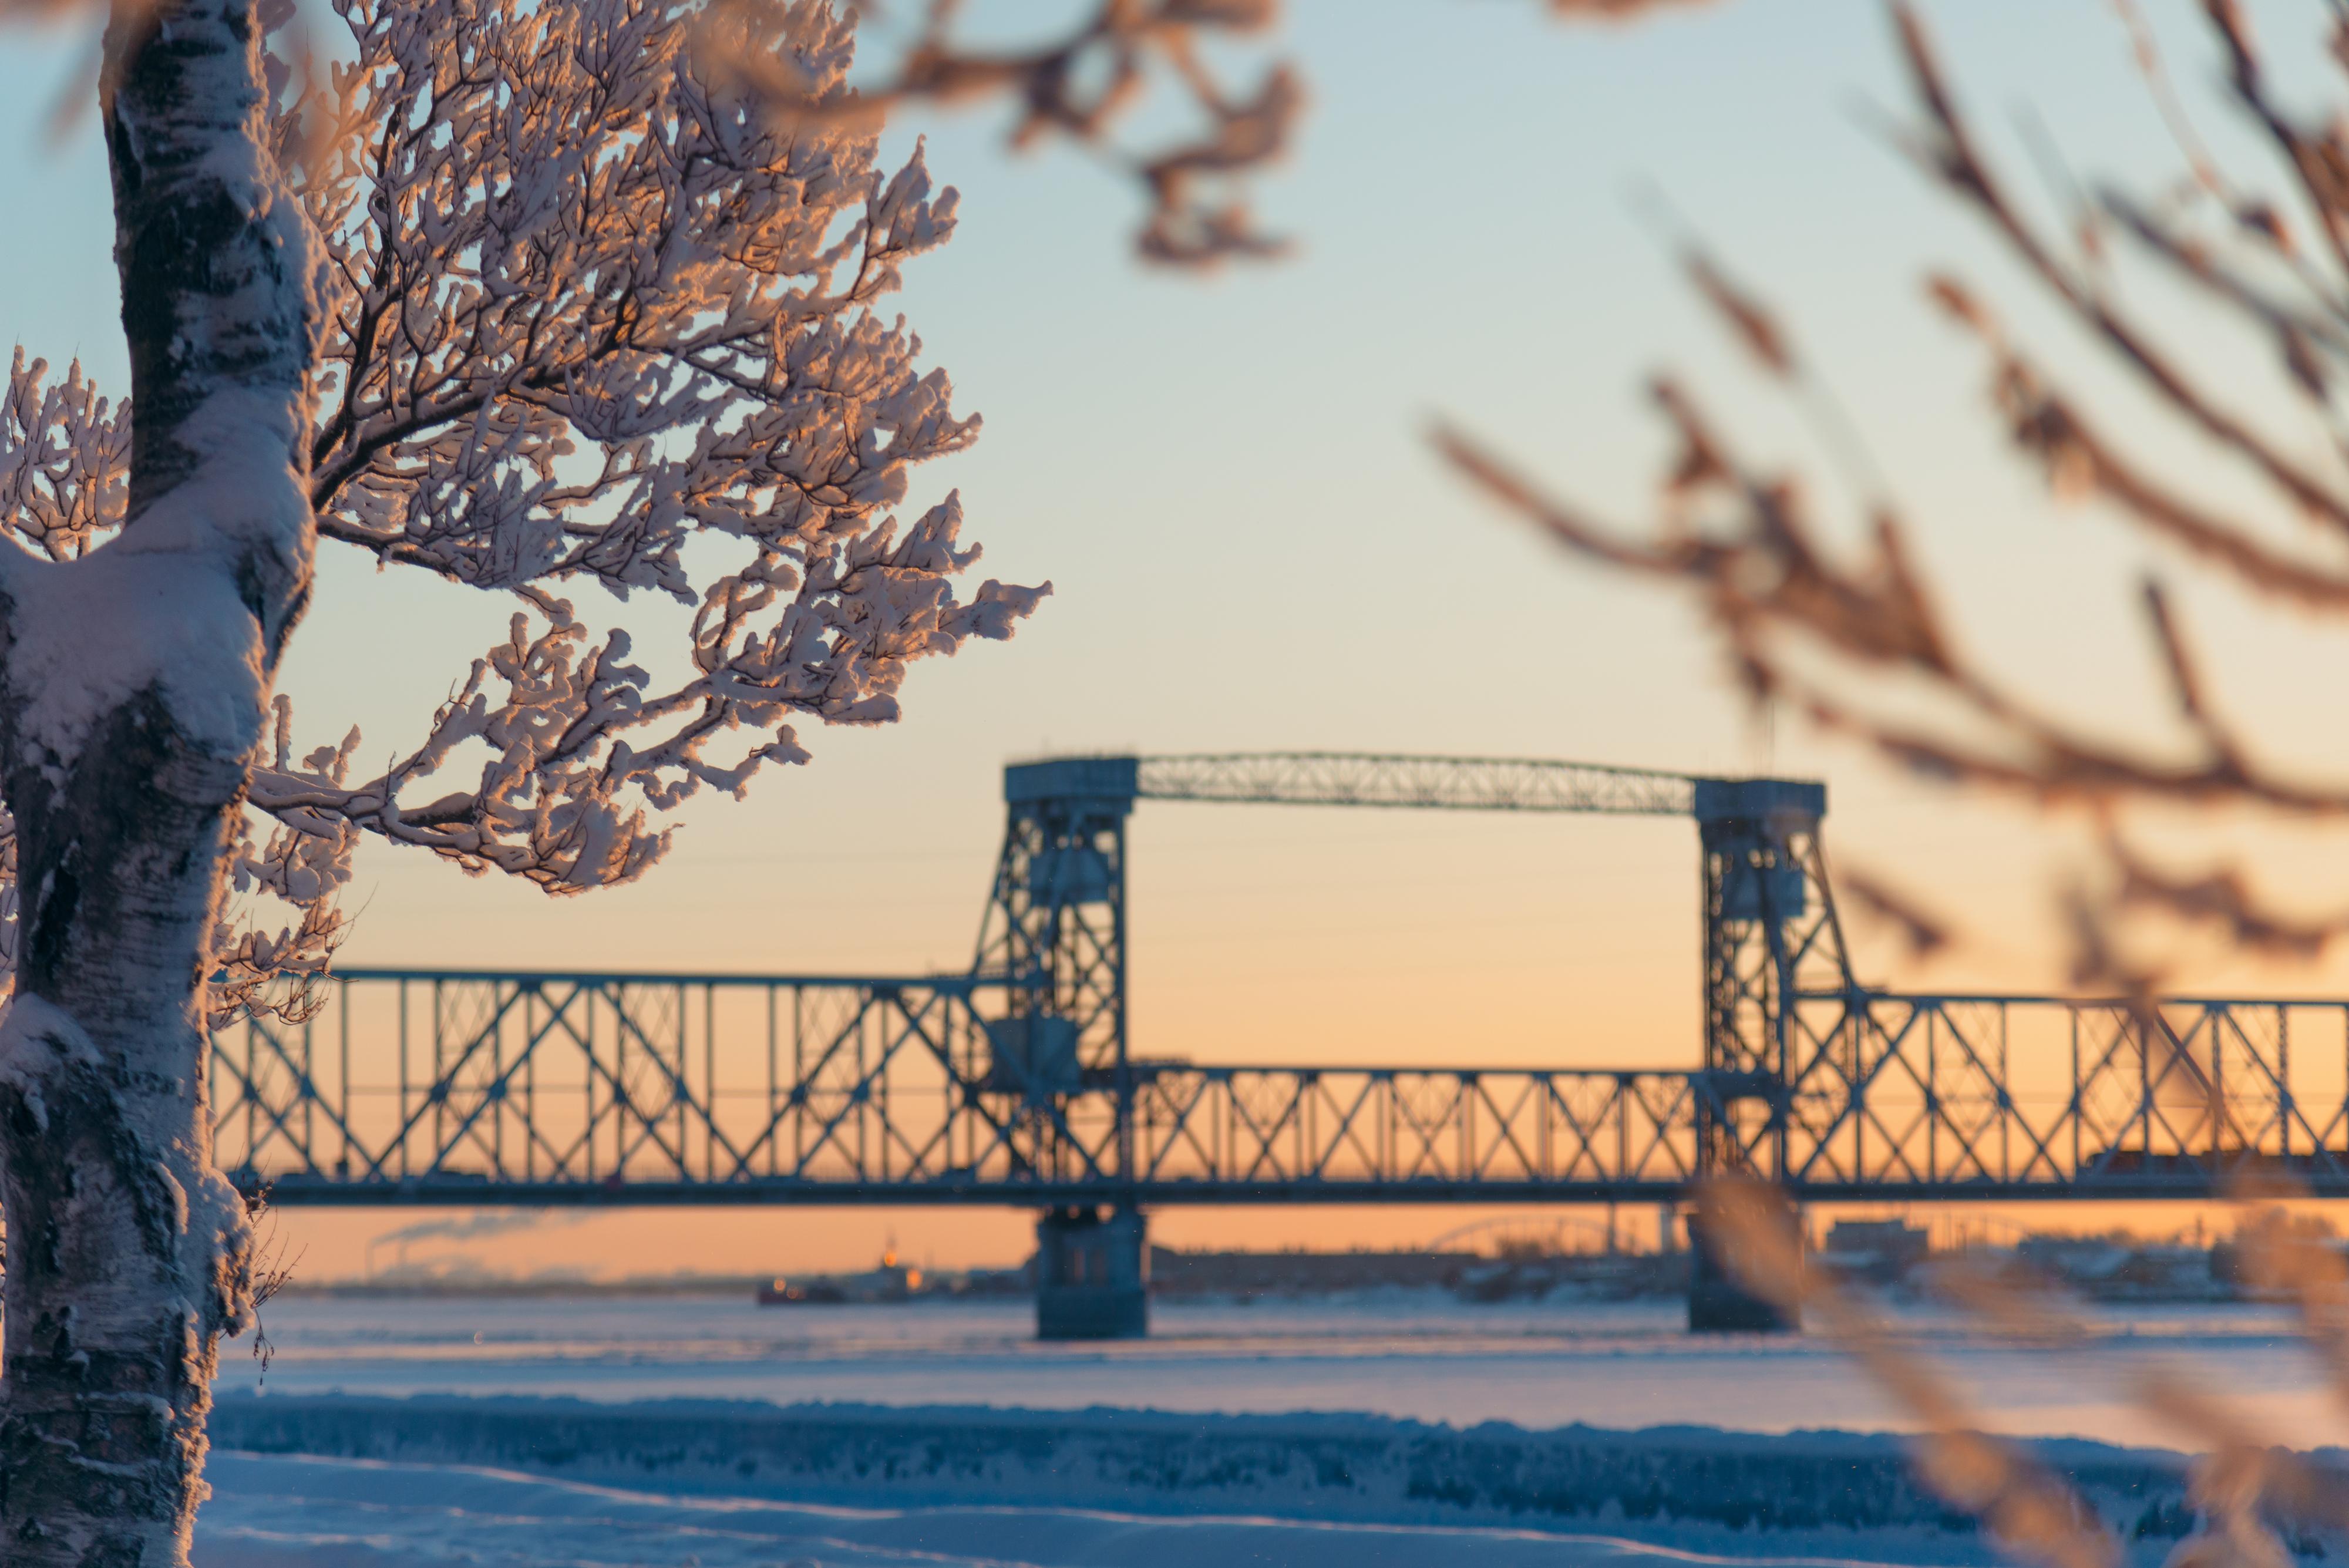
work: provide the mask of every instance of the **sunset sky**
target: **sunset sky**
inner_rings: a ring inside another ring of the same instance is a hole
[[[2135,618],[2145,549],[2096,513],[2056,510],[2001,445],[1976,355],[1921,304],[1923,268],[1946,264],[1979,281],[2027,330],[2047,316],[1971,222],[1930,191],[1870,128],[1905,92],[1874,0],[1739,0],[1630,27],[1557,26],[1529,0],[1295,0],[1285,42],[1313,95],[1300,148],[1258,196],[1297,254],[1200,280],[1132,261],[1133,193],[1066,149],[1009,155],[993,111],[891,129],[892,149],[926,131],[933,171],[964,193],[957,240],[914,268],[902,307],[987,430],[976,451],[921,473],[916,501],[960,488],[988,574],[1057,589],[1015,640],[916,669],[900,726],[802,735],[815,763],[760,779],[749,800],[696,802],[672,857],[636,886],[564,902],[373,845],[361,857],[350,963],[916,973],[967,965],[1001,826],[1001,764],[1044,752],[1342,749],[1533,756],[1828,780],[1832,848],[1961,920],[1973,941],[1930,971],[1863,925],[1863,969],[1883,981],[2038,990],[2062,981],[2048,896],[2065,868],[2064,835],[1744,710],[1689,607],[1568,561],[1462,490],[1423,440],[1433,417],[1458,421],[1576,495],[1633,522],[1661,452],[1639,389],[1650,368],[1680,367],[1765,451],[1786,446],[1788,423],[1688,293],[1650,215],[1661,203],[1698,228],[1800,333],[1895,479],[1961,635],[2015,687],[2123,733],[2163,734],[2161,687]],[[1697,1047],[1697,872],[1692,824],[1143,805],[1132,829],[1134,1051],[1237,1061],[1694,1064]],[[10,34],[0,49],[0,207],[15,237],[0,266],[0,336],[123,389],[100,145],[87,112],[46,152],[45,126],[83,42]],[[1946,0],[1925,8],[2017,184],[2041,192],[2023,126],[2079,174],[2158,186],[2178,168],[2107,0]],[[361,723],[371,749],[403,745],[511,609],[413,573],[380,576],[331,547],[286,680],[307,742]],[[775,1270],[864,1265],[887,1233],[940,1265],[1017,1261],[1025,1215],[767,1210],[745,1215],[631,1213],[551,1222],[475,1246],[497,1267]],[[2343,639],[2223,592],[2184,597],[2226,698],[2279,757],[2349,767],[2336,702],[2297,673],[2341,655]],[[1417,1241],[1470,1215],[1269,1211],[1161,1215],[1156,1239],[1181,1245]],[[419,1216],[287,1212],[280,1226],[315,1278],[358,1272],[372,1238]],[[2195,114],[2222,150],[2240,148],[2188,4],[2147,0]],[[2229,823],[2285,894],[2325,904],[2349,851]],[[2179,983],[2322,994],[2349,984],[2340,966],[2279,975],[2187,951]],[[2281,40],[2309,8],[2254,5]],[[654,649],[675,614],[638,610]]]

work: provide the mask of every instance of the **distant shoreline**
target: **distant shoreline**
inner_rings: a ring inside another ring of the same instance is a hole
[[[1523,1251],[1486,1255],[1464,1251],[1194,1251],[1152,1247],[1147,1275],[1151,1297],[1167,1303],[1315,1302],[1421,1290],[1466,1303],[1594,1304],[1680,1299],[1688,1288],[1689,1256],[1685,1251],[1588,1253]],[[2259,1301],[2268,1294],[2243,1276],[2231,1241],[2208,1246],[2125,1242],[2107,1238],[2033,1237],[2018,1247],[1976,1257],[2019,1282],[2108,1304],[2171,1305]],[[516,1278],[460,1271],[445,1274],[291,1282],[288,1296],[482,1299],[734,1297],[746,1301],[785,1295],[785,1281],[764,1274],[686,1273],[608,1279],[550,1275]],[[768,1302],[784,1313],[825,1305],[1030,1299],[1033,1262],[996,1269],[916,1270],[886,1258],[881,1270],[853,1273],[794,1273],[787,1300]],[[1890,1231],[1906,1247],[1829,1246],[1812,1254],[1814,1267],[1903,1299],[1930,1299],[1952,1254],[1930,1252],[1923,1231],[1906,1225],[1843,1225],[1830,1234],[1830,1241],[1879,1242]]]
[[[581,1279],[330,1280],[289,1282],[279,1293],[279,1299],[379,1297],[402,1298],[542,1298],[552,1297],[751,1296],[766,1276],[715,1276],[688,1275],[609,1281]]]

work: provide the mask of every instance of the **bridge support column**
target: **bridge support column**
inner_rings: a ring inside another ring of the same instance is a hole
[[[1701,1195],[1686,1220],[1691,1251],[1688,1292],[1688,1325],[1690,1333],[1794,1333],[1801,1330],[1800,1308],[1790,1311],[1745,1289],[1735,1264],[1749,1242],[1710,1199]],[[1791,1200],[1785,1200],[1784,1218],[1788,1231],[1797,1233],[1798,1218]]]
[[[1044,1341],[1144,1337],[1147,1333],[1147,1241],[1145,1219],[1138,1209],[1121,1206],[1105,1214],[1091,1207],[1048,1210],[1037,1225],[1036,1290],[1038,1338]]]

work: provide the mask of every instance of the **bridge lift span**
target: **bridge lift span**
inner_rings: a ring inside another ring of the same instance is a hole
[[[2285,1168],[2318,1195],[2349,1196],[2349,1002],[2199,999],[2159,1003],[2015,995],[1905,995],[1861,986],[1852,974],[1820,846],[1825,786],[1783,779],[1717,779],[1552,762],[1306,753],[1043,759],[1005,770],[1006,830],[974,964],[967,974],[908,977],[346,971],[326,1011],[299,1028],[252,1021],[215,1038],[212,1086],[222,1165],[279,1204],[994,1203],[1041,1210],[1040,1324],[1050,1332],[1138,1331],[1144,1210],[1169,1204],[1675,1201],[1710,1173],[1748,1172],[1806,1201],[2208,1197],[2246,1159]],[[1703,1028],[1694,1069],[1240,1064],[1139,1058],[1128,1049],[1126,825],[1137,800],[1692,817],[1701,850]]]

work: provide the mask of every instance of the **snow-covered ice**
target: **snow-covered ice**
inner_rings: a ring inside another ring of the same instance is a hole
[[[1334,1303],[1159,1305],[1147,1342],[1039,1345],[1025,1302],[775,1310],[725,1298],[550,1299],[279,1298],[268,1310],[274,1364],[232,1367],[215,1421],[214,1497],[199,1529],[199,1568],[434,1568],[460,1563],[542,1568],[926,1564],[1976,1564],[1996,1560],[1989,1544],[1913,1484],[1897,1438],[1822,1433],[1899,1430],[1900,1417],[1817,1339],[1687,1338],[1675,1304],[1477,1306],[1399,1295]],[[2050,1353],[1968,1339],[1944,1320],[1912,1324],[1991,1427],[2130,1444],[2178,1443],[2133,1409],[2126,1384],[2148,1358],[2193,1368],[2270,1438],[2308,1448],[2340,1442],[2310,1359],[2277,1314],[2190,1307],[2107,1314],[2091,1352]],[[2159,1563],[2190,1514],[2176,1455],[2059,1441],[2050,1460],[2072,1471],[2145,1565]]]
[[[1132,1343],[1038,1345],[1026,1301],[778,1309],[717,1296],[612,1299],[281,1297],[267,1308],[266,1327],[277,1348],[264,1382],[276,1392],[528,1394],[620,1401],[679,1397],[1074,1409],[1095,1406],[1205,1412],[1357,1411],[1464,1426],[1493,1419],[1541,1428],[1578,1422],[1622,1428],[1687,1423],[1761,1431],[1900,1429],[1906,1418],[1819,1338],[1689,1337],[1679,1303],[1465,1305],[1439,1295],[1400,1294],[1336,1303],[1154,1303],[1152,1338]],[[1919,1320],[1918,1330],[1991,1429],[2128,1443],[2184,1441],[2148,1427],[2130,1395],[2136,1369],[2151,1357],[2192,1367],[2233,1397],[2252,1403],[2261,1431],[2300,1447],[2349,1445],[2349,1422],[2328,1402],[2322,1372],[2277,1310],[2177,1306],[2100,1314],[2106,1335],[2095,1354],[2045,1352],[1966,1337],[1946,1320]],[[224,1362],[223,1389],[250,1389],[263,1379],[256,1365],[233,1355]]]
[[[1744,1552],[1713,1551],[1605,1532],[1570,1533],[1216,1516],[1167,1517],[1079,1509],[986,1507],[844,1508],[746,1498],[667,1495],[486,1469],[224,1454],[212,1467],[217,1495],[201,1517],[194,1556],[197,1568],[439,1568],[447,1564],[527,1564],[536,1568],[1194,1568],[1206,1563],[1278,1565],[1282,1568],[1864,1568],[1876,1563],[1983,1564],[1995,1560],[1980,1542],[1874,1541],[1847,1534],[1842,1552],[1773,1551],[1757,1540]]]

